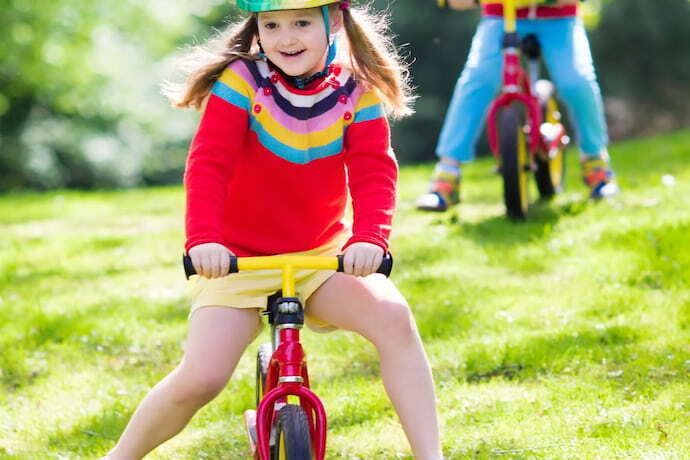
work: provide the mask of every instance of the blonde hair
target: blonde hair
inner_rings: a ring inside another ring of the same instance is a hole
[[[414,99],[409,80],[409,73],[406,65],[398,54],[388,31],[388,15],[380,13],[376,14],[372,13],[366,8],[348,8],[342,10],[346,40],[341,40],[340,44],[344,44],[343,51],[348,57],[348,66],[358,81],[377,93],[390,115],[395,119],[412,114],[411,105]],[[181,84],[165,82],[163,86],[163,92],[174,106],[201,108],[214,83],[229,64],[238,59],[259,60],[257,14],[253,14],[244,20],[231,24],[222,32],[204,44],[194,47],[190,53],[182,59],[180,67],[186,75],[186,81]],[[337,3],[332,6],[337,9]]]

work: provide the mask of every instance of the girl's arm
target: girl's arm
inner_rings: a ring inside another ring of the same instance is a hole
[[[353,122],[347,129],[345,137],[346,163],[348,174],[348,181],[353,207],[353,234],[344,247],[346,260],[350,260],[348,254],[350,247],[358,253],[362,254],[362,260],[367,262],[356,263],[352,273],[366,275],[376,263],[378,256],[370,245],[379,246],[381,255],[388,250],[388,242],[395,205],[396,187],[398,171],[397,163],[390,146],[390,130],[379,100],[370,93],[365,93],[358,102]],[[353,243],[368,243],[355,247]],[[361,253],[365,247],[366,254]]]
[[[194,251],[190,252],[193,247],[206,243],[216,243],[220,245],[224,243],[222,228],[228,224],[223,221],[227,187],[232,174],[237,154],[241,150],[248,127],[248,112],[237,100],[241,101],[241,85],[228,78],[227,70],[214,87],[210,96],[191,146],[186,165],[184,180],[186,195],[186,228],[187,240],[184,249],[193,256]],[[199,271],[214,274],[219,267],[214,264],[208,268]],[[211,259],[216,260],[215,254]]]

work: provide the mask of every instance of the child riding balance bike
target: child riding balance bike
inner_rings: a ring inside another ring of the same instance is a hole
[[[490,147],[497,157],[504,182],[504,196],[508,217],[525,218],[528,209],[527,173],[533,169],[541,197],[547,198],[562,189],[564,166],[563,153],[569,139],[563,128],[551,83],[537,79],[538,57],[543,57],[561,98],[569,109],[581,151],[580,157],[583,179],[590,189],[592,199],[613,196],[618,190],[606,148],[608,141],[601,97],[584,28],[577,16],[577,0],[482,0],[482,19],[475,34],[466,65],[456,85],[436,150],[439,159],[428,192],[417,200],[418,210],[443,211],[460,200],[461,164],[472,159],[483,120],[487,117]],[[440,5],[458,9],[470,8],[479,3],[473,0],[439,0]],[[529,72],[524,72],[520,58],[520,50],[530,59]],[[500,88],[498,99],[493,97]]]
[[[227,276],[233,256],[343,256],[343,273],[299,268],[295,273],[295,290],[304,300],[305,323],[321,330],[337,328],[357,332],[372,343],[378,353],[383,383],[417,460],[440,460],[441,454],[434,387],[430,367],[410,309],[402,295],[388,278],[374,274],[387,251],[396,196],[397,164],[390,147],[390,131],[386,115],[402,116],[410,113],[410,95],[403,66],[390,40],[371,15],[343,0],[237,0],[236,6],[250,14],[190,56],[193,71],[177,92],[174,86],[168,94],[176,105],[204,110],[189,153],[184,178],[186,197],[186,251],[197,274],[189,280],[192,305],[184,357],[178,366],[145,396],[107,459],[139,459],[183,429],[194,414],[223,390],[244,351],[261,330],[260,312],[267,307],[267,297],[285,287],[276,271],[248,271]],[[276,389],[300,386],[299,353],[286,353],[280,373],[286,379]],[[267,460],[266,447],[272,402],[259,407],[257,439],[260,456]],[[324,424],[314,424],[314,440],[319,440],[313,452],[321,456]],[[295,328],[280,329],[282,342],[296,348]],[[351,231],[342,223],[350,192],[353,214]],[[299,310],[295,302],[281,302],[289,315]],[[312,414],[319,405],[312,399]],[[273,385],[274,372],[266,383]],[[269,391],[264,398],[277,396]]]

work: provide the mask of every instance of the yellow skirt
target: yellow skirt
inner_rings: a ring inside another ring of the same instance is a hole
[[[196,275],[190,277],[187,287],[192,302],[190,317],[198,310],[208,306],[222,306],[232,308],[256,308],[258,315],[267,305],[267,298],[282,288],[282,279],[280,270],[257,270],[236,273],[220,278],[209,279]],[[335,271],[330,270],[297,270],[295,274],[295,286],[296,294],[305,305],[307,300]],[[334,256],[340,254],[340,249],[345,242],[344,235],[340,235],[320,247],[308,251],[281,255]],[[305,322],[310,329],[320,332],[325,332],[336,328],[309,316],[309,310],[305,310]]]

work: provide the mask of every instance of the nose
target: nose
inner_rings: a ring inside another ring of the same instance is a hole
[[[286,30],[281,33],[277,43],[281,46],[290,46],[296,43],[296,38],[292,32],[288,30]]]

